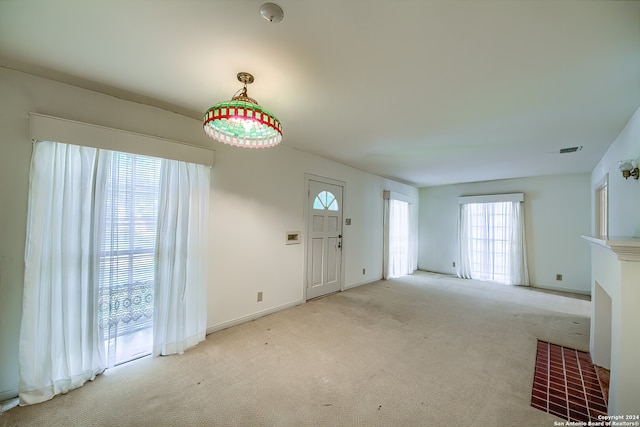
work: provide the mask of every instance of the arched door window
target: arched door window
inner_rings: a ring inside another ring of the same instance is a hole
[[[330,192],[326,191],[322,191],[315,197],[313,205],[313,209],[320,210],[338,211],[339,209],[338,203],[335,196]]]

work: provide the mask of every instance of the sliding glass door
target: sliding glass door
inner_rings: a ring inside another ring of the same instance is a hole
[[[160,168],[160,159],[121,153],[112,153],[108,168],[103,200],[104,208],[101,217],[100,239],[99,312],[108,366],[113,366],[151,353],[153,336],[154,279]]]

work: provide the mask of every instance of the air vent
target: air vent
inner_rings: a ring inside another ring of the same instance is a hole
[[[559,150],[560,154],[563,154],[576,152],[582,150],[583,147],[581,146],[575,146],[577,147],[573,147],[563,148]]]

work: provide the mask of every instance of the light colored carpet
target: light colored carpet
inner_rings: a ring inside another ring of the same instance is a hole
[[[560,419],[530,407],[537,339],[588,351],[590,302],[582,298],[525,288],[511,287],[417,271],[413,276],[370,284],[303,304],[208,336],[207,340],[183,355],[141,360],[112,369],[84,387],[41,404],[28,407],[16,407],[0,415],[0,426],[28,425],[81,426],[518,426],[549,426]]]

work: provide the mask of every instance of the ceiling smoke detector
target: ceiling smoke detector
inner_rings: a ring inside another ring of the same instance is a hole
[[[563,148],[559,150],[560,154],[572,153],[575,152],[582,150],[583,147],[581,146],[577,146],[575,147]]]
[[[281,22],[284,16],[284,13],[281,7],[274,3],[264,3],[260,8],[260,13],[263,18],[268,21],[274,23]]]

